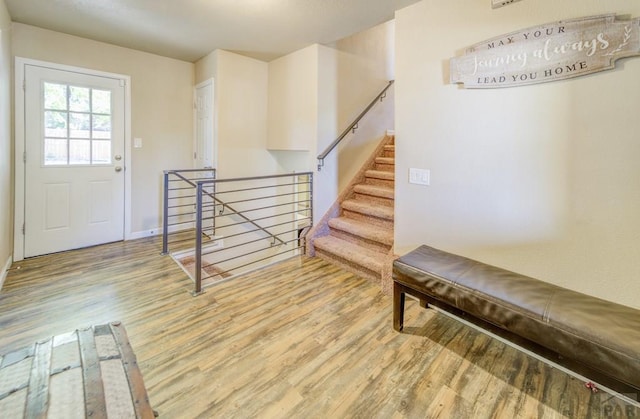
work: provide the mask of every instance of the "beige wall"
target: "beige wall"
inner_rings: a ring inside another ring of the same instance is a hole
[[[318,107],[318,45],[312,45],[270,62],[268,66],[269,74],[268,121],[268,134],[267,147],[271,150],[308,151],[314,149],[317,141]]]
[[[298,151],[272,151],[285,171],[315,171],[317,164],[316,156],[337,138],[393,77],[395,22],[388,22],[336,42],[330,46],[314,45],[280,58],[269,63],[269,147],[273,149]],[[389,92],[389,99],[378,105],[362,120],[356,133],[347,135],[341,144],[326,158],[324,168],[314,175],[314,219],[319,220],[334,202],[339,194],[350,181],[384,136],[386,130],[394,128],[393,92]]]
[[[222,50],[217,50],[195,63],[196,83],[212,78],[214,79],[214,105],[216,119],[214,133],[217,142],[218,156],[217,176],[227,178],[273,174],[278,172],[278,165],[273,155],[267,151],[268,63]]]
[[[424,1],[396,12],[396,119],[397,149],[396,184],[396,250],[402,254],[421,244],[427,244],[609,300],[640,308],[640,151],[640,117],[640,57],[622,61],[615,70],[576,79],[510,89],[466,90],[447,84],[446,64],[448,59],[476,42],[509,32],[559,20],[613,12],[623,15],[640,16],[640,3],[635,0],[567,0],[528,0],[492,11],[489,2],[452,0],[445,2]],[[431,169],[431,186],[425,187],[407,184],[407,174],[410,167]]]
[[[17,23],[13,23],[13,52],[15,56],[81,67],[131,76],[131,130],[132,138],[138,137],[143,139],[143,148],[126,150],[131,154],[132,197],[131,216],[131,231],[135,236],[148,234],[151,229],[156,231],[161,224],[162,202],[162,173],[164,169],[188,168],[192,166],[191,154],[193,146],[193,98],[194,64],[102,43]]]
[[[12,72],[11,57],[11,21],[4,0],[0,0],[0,288],[3,281],[5,270],[10,262],[13,251],[13,222],[12,218],[13,208],[12,204],[13,188],[12,172],[13,162],[13,150],[11,138],[12,115],[11,106],[11,76]]]

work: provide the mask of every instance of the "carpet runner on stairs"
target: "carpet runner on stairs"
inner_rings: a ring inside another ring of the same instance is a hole
[[[334,218],[323,220],[326,224],[324,230],[328,235],[312,238],[315,255],[338,265],[357,274],[378,282],[384,292],[389,293],[391,289],[391,265],[393,260],[394,222],[395,145],[393,136],[387,136],[381,145],[360,172],[360,177],[342,197],[339,214]]]

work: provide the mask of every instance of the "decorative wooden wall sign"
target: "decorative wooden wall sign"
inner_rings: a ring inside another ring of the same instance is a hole
[[[557,22],[518,31],[478,43],[468,48],[463,56],[450,59],[450,83],[461,83],[467,88],[500,88],[540,83],[571,78],[614,68],[616,59],[640,55],[640,18],[626,20],[618,19],[614,13]]]
[[[497,8],[502,7],[520,0],[491,0],[492,4],[492,8]]]

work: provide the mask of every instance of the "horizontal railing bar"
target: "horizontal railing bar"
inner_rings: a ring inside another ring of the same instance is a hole
[[[227,239],[238,237],[249,234],[256,233],[260,232],[260,229],[250,230],[242,231],[238,233],[231,234],[229,235],[219,234],[220,238]],[[266,228],[272,228],[296,222],[292,220],[293,221],[289,221],[282,223],[277,223],[269,226]],[[264,240],[270,237],[276,238],[285,233],[281,232],[279,233],[274,233],[269,236],[260,238],[259,240]],[[221,227],[216,225],[216,230],[218,231],[225,227],[230,227],[233,225],[228,225],[230,226],[225,226]],[[305,217],[304,220],[310,219],[309,217]],[[300,220],[295,220],[298,221]]]
[[[289,212],[279,213],[275,215],[268,216],[254,219],[254,221],[259,221],[277,217],[290,214],[294,214],[299,212],[298,210],[294,210]],[[227,215],[217,215],[213,217],[208,217],[201,219],[204,221],[214,220],[221,217],[233,215],[231,214]],[[246,222],[240,222],[238,223],[234,223],[221,226],[216,227],[220,229],[222,228],[246,224]]]
[[[239,233],[224,236],[225,239],[227,239],[240,236],[246,234],[254,233],[260,231],[260,229],[255,229],[253,230],[249,230]],[[270,228],[277,227],[282,225],[291,224],[295,222],[299,222],[301,220],[291,220],[281,223],[275,224],[265,227],[266,228]],[[304,217],[303,220],[310,220],[310,217]],[[264,241],[265,238],[260,239]],[[219,225],[218,228],[220,228]]]
[[[275,178],[291,177],[295,176],[306,175],[312,175],[312,172],[301,172],[297,173],[292,173],[276,175],[257,176],[251,177],[236,178],[218,179],[213,179],[203,180],[199,182],[206,184],[210,184],[232,182],[236,181],[238,182],[242,181],[257,180]],[[220,191],[216,193],[221,193]]]
[[[196,205],[193,203],[186,203],[188,204],[176,205],[168,207],[168,209],[173,209],[187,207],[193,207]],[[203,208],[215,208],[216,205],[220,205],[221,204],[209,203],[205,205],[203,205]],[[194,213],[195,213],[195,211],[191,211]]]
[[[233,204],[245,202],[250,202],[267,199],[276,198],[286,196],[297,195],[301,193],[299,192],[290,192],[292,193],[279,194],[275,195],[271,195],[260,197],[234,201],[227,201],[226,204]],[[293,201],[289,203],[296,203]]]
[[[197,197],[194,195],[187,195],[183,196],[173,196],[166,200],[168,201],[172,201],[185,200]],[[191,202],[195,202],[195,198],[194,200]]]
[[[256,187],[241,189],[235,189],[227,191],[218,191],[217,194],[221,194],[241,192],[248,191],[263,189],[282,187],[289,186],[301,185],[306,184],[310,184],[310,182],[308,181],[304,181],[302,182],[273,185],[269,185],[260,187]],[[297,193],[303,193],[306,191],[301,191]]]
[[[188,212],[173,214],[167,216],[169,217],[179,217],[183,216],[192,215],[196,213],[192,211],[193,212]]]
[[[281,204],[280,204],[255,208],[245,209],[241,211],[244,213],[256,211],[280,207],[288,205],[294,205],[294,202],[289,202]],[[218,216],[228,216],[224,214],[220,215]],[[233,214],[228,214],[229,216]]]
[[[212,169],[178,169],[164,170],[164,174],[176,174],[180,172],[187,172],[191,173],[196,172],[212,172],[216,170],[217,169],[210,168]]]
[[[176,191],[187,190],[193,190],[193,187],[189,186],[190,187],[180,187],[172,188],[168,189],[168,192]],[[185,182],[181,180],[180,180],[180,182]]]
[[[176,175],[175,174],[176,178],[171,178],[167,181],[170,183],[184,183],[188,181],[198,181],[202,180],[213,179],[213,178],[208,176],[200,177],[194,177],[192,178]],[[178,189],[176,188],[169,188],[172,189]]]
[[[227,250],[237,248],[261,241],[266,240],[266,238],[259,238],[250,241],[244,242],[234,245],[230,246],[226,246],[220,249],[215,249],[207,252],[203,252],[202,254],[203,256],[221,252]],[[283,233],[279,233],[276,235],[280,235]],[[225,240],[229,237],[224,237]]]
[[[302,248],[304,246],[297,246],[279,253],[274,254],[276,255],[269,256],[244,264],[228,269],[223,270],[223,272],[231,272],[238,269],[255,264],[259,262],[277,257],[297,250]],[[204,279],[212,278],[215,275],[210,275],[203,278]],[[205,267],[214,266],[214,264],[210,264]],[[215,274],[218,275],[220,274]]]
[[[179,222],[168,223],[168,227],[171,227],[180,225],[193,223],[193,220],[189,220],[185,221]]]
[[[212,264],[202,265],[202,269],[203,268],[210,266],[215,266],[216,264],[220,264],[246,256],[247,256],[268,250],[273,248],[273,246],[269,246],[271,247],[259,249],[255,251],[250,252],[230,258],[213,263]],[[284,245],[298,240],[297,237],[296,239],[283,242]]]
[[[174,209],[188,207],[194,207],[195,204],[193,203],[189,203],[181,205],[176,205],[168,207],[169,210]],[[196,212],[194,211],[193,211],[194,213]]]
[[[169,244],[182,243],[187,241],[191,242],[193,241],[193,237],[186,237],[188,238],[180,239],[176,239],[172,241],[169,241]],[[184,234],[193,233],[194,229],[190,229],[188,230],[184,230],[177,232],[171,233],[174,234]],[[213,228],[208,228],[202,230],[203,233],[209,231],[213,232]],[[185,249],[181,251],[185,251],[190,249]],[[215,241],[212,238],[211,242]],[[208,242],[204,244],[208,244],[210,242]]]

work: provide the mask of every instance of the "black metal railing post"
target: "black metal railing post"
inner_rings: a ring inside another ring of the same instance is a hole
[[[202,211],[203,183],[200,181],[197,182],[196,203],[196,214],[195,237],[195,290],[193,294],[194,296],[202,293],[202,276],[201,272],[202,264],[202,220],[203,216]]]
[[[163,233],[162,242],[163,240],[162,249],[162,255],[168,255],[168,228],[169,220],[168,222],[169,214],[168,216],[169,198],[169,171],[164,171],[164,182],[163,189],[164,187],[163,208]]]

